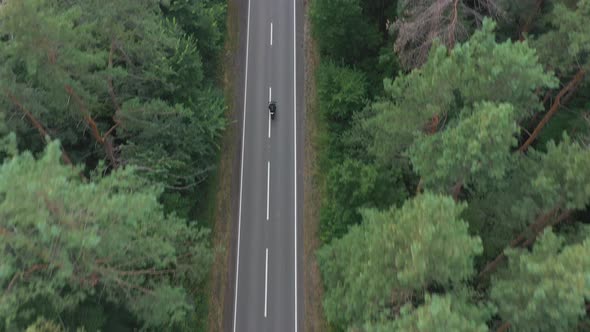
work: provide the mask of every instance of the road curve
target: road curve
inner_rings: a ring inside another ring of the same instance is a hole
[[[241,15],[247,15],[244,40],[245,46],[243,111],[240,172],[240,186],[236,251],[233,320],[231,332],[299,331],[302,317],[300,256],[301,249],[299,243],[302,198],[301,173],[298,167],[301,163],[302,138],[301,129],[303,109],[301,43],[301,27],[302,4],[300,0],[244,0],[249,3]],[[277,114],[274,120],[270,120],[267,106],[270,99],[277,101]]]

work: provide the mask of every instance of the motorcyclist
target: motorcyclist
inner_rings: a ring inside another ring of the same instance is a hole
[[[271,117],[272,118],[274,119],[276,111],[276,101],[270,101],[268,106]]]

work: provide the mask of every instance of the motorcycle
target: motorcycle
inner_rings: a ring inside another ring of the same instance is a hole
[[[274,120],[276,113],[277,106],[276,105],[276,101],[271,101],[268,106],[270,114],[272,120]]]

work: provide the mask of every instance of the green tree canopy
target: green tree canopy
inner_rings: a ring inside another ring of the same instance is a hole
[[[196,37],[196,46],[203,58],[203,63],[207,64],[203,70],[209,75],[215,75],[219,62],[218,57],[223,47],[225,22],[225,15],[227,7],[226,1],[222,0],[161,0],[160,2],[166,15],[174,20],[181,26],[183,31]]]
[[[354,113],[360,111],[365,106],[368,88],[365,76],[362,71],[339,66],[333,62],[321,63],[317,73],[320,109],[327,119],[329,124],[337,126],[344,124],[351,120]]]
[[[196,36],[188,34],[174,19],[165,19],[160,7],[160,1],[90,0],[75,1],[59,0],[34,0],[30,1],[9,1],[0,13],[0,30],[4,34],[0,41],[0,74],[3,79],[0,83],[0,106],[11,114],[10,127],[16,131],[20,147],[37,152],[42,151],[41,136],[49,135],[60,140],[74,163],[85,163],[91,170],[99,161],[107,159],[111,168],[134,163],[141,169],[156,169],[157,179],[166,182],[168,188],[184,188],[196,186],[211,169],[218,149],[217,142],[225,124],[223,95],[206,80]],[[165,161],[169,165],[157,168],[152,164]],[[140,157],[149,155],[152,161],[148,162]]]
[[[485,332],[489,331],[486,323],[494,312],[493,306],[480,306],[472,304],[463,296],[459,296],[447,295],[443,296],[435,295],[426,295],[424,304],[416,308],[409,305],[404,306],[401,310],[400,315],[396,320],[380,325],[368,326],[365,331],[378,332],[396,331],[437,332],[445,332],[449,331],[464,332]]]
[[[587,166],[590,161],[590,152],[586,147],[564,135],[561,143],[549,142],[546,152],[536,151],[531,151],[528,158],[523,159],[521,167],[526,171],[528,183],[521,194],[520,199],[516,201],[512,209],[517,219],[530,221],[537,215],[554,209],[571,210],[583,210],[590,202],[590,170]]]
[[[336,61],[343,61],[348,64],[352,65],[364,56],[372,51],[376,50],[380,37],[377,27],[371,24],[367,18],[363,16],[362,8],[360,0],[316,0],[311,3],[310,14],[310,18],[314,24],[313,29],[314,34],[318,40],[321,52]]]
[[[498,181],[496,186],[474,194],[470,199],[469,206],[466,210],[464,216],[476,233],[481,235],[484,242],[485,251],[488,259],[498,254],[527,227],[533,227],[539,232],[548,225],[559,220],[559,216],[575,211],[585,210],[590,202],[590,171],[586,165],[590,162],[590,153],[585,146],[564,135],[559,145],[552,141],[546,147],[547,151],[537,151],[532,149],[527,155],[518,155],[513,158],[513,164],[506,176],[510,181]],[[526,238],[534,238],[535,233],[526,231]]]
[[[333,107],[335,100],[349,102],[364,91],[334,79],[320,81],[320,113],[337,116],[343,127],[334,129],[327,124],[330,141],[325,148],[330,170],[324,170],[326,193],[321,215],[322,236],[336,233],[339,238],[321,237],[326,242],[317,254],[326,289],[323,302],[325,316],[336,330],[365,331],[502,331],[587,331],[589,326],[588,230],[590,199],[590,153],[588,146],[588,71],[590,67],[590,0],[524,1],[484,0],[467,1],[399,0],[397,14],[387,13],[382,22],[397,40],[394,50],[383,47],[383,58],[394,58],[407,68],[423,64],[408,73],[385,73],[384,94],[373,89],[377,70],[364,65],[372,55],[361,55],[353,70],[366,77],[370,106],[362,108]],[[321,48],[321,63],[351,64],[331,53],[343,47],[326,43],[318,28],[326,29],[328,22],[342,12],[316,0],[316,21],[312,20]],[[415,195],[397,209],[385,194],[376,194],[389,177],[391,186],[404,186],[404,191]],[[363,19],[375,19],[374,8],[392,8],[389,0],[361,6],[371,13],[360,12]],[[497,17],[502,30],[495,34],[495,22],[482,18],[491,13],[504,13]],[[333,29],[344,32],[354,20],[344,20]]]
[[[344,325],[360,326],[365,323],[391,315],[395,308],[399,308],[416,294],[419,296],[429,286],[449,287],[470,277],[473,272],[473,257],[481,253],[481,242],[479,238],[469,236],[466,224],[459,216],[465,206],[455,204],[451,198],[427,193],[407,202],[402,208],[381,212],[374,210],[363,211],[363,223],[359,226],[353,226],[345,236],[320,249],[319,256],[324,282],[331,285],[324,297],[324,309],[329,320]]]
[[[6,159],[0,169],[0,257],[0,282],[3,292],[0,302],[0,325],[1,329],[22,328],[35,321],[40,312],[50,313],[52,318],[73,310],[88,298],[98,297],[102,302],[121,306],[132,313],[143,326],[153,328],[170,328],[184,320],[192,306],[181,283],[187,280],[198,282],[206,277],[211,258],[211,250],[206,239],[207,232],[173,215],[165,215],[157,197],[162,191],[134,175],[132,169],[128,168],[90,182],[80,179],[79,170],[61,164],[59,144],[51,143],[41,158],[37,160],[28,152]]]
[[[590,58],[588,54],[590,51],[590,34],[588,34],[587,24],[590,17],[590,0],[580,0],[578,1],[554,1],[554,7],[544,19],[548,24],[547,31],[534,39],[533,44],[539,51],[541,61],[547,66],[554,69],[562,76],[568,76],[572,74],[581,67],[585,67],[586,71],[590,69]]]
[[[215,101],[205,100],[199,100],[200,110],[185,107],[181,104],[170,106],[161,100],[152,100],[143,104],[139,99],[132,99],[123,104],[121,110],[116,119],[120,124],[118,131],[118,137],[126,140],[126,144],[122,145],[120,149],[122,160],[129,164],[133,165],[153,179],[165,183],[169,189],[181,189],[194,186],[201,182],[212,168],[212,157],[216,155],[219,146],[211,144],[218,140],[221,131],[226,125],[221,113],[224,109],[223,100],[219,95],[220,98],[214,97]]]
[[[511,148],[515,147],[517,143],[516,136],[518,127],[514,119],[514,108],[509,104],[496,105],[488,103],[476,104],[472,114],[465,117],[453,127],[449,126],[446,130],[439,134],[431,135],[425,135],[416,141],[410,151],[410,157],[415,171],[422,176],[425,187],[443,192],[447,191],[458,182],[468,187],[473,186],[479,189],[493,186],[504,178],[511,167],[514,157],[511,152]]]
[[[542,106],[535,92],[537,88],[554,87],[557,83],[554,77],[545,71],[538,61],[535,50],[526,43],[516,43],[509,41],[501,43],[496,42],[494,33],[495,23],[485,19],[482,29],[477,31],[467,42],[457,45],[450,51],[441,46],[434,48],[424,66],[394,80],[385,79],[386,99],[377,101],[373,106],[376,115],[367,121],[374,132],[374,141],[370,149],[380,160],[389,161],[393,158],[402,154],[412,143],[419,132],[433,133],[465,117],[464,112],[471,113],[481,102],[490,102],[496,104],[509,103],[514,110],[513,118],[518,122],[530,114],[534,110],[540,110]]]
[[[378,169],[372,164],[366,164],[358,160],[347,158],[339,164],[333,166],[327,175],[326,182],[325,205],[321,212],[320,219],[320,238],[326,243],[345,234],[350,226],[359,223],[361,218],[360,208],[387,208],[393,205],[399,205],[408,196],[401,185],[401,175],[396,176],[382,169]]]
[[[509,264],[507,270],[494,279],[491,291],[491,297],[498,307],[500,316],[511,324],[514,329],[520,331],[571,331],[575,330],[579,321],[585,316],[586,308],[585,301],[590,300],[590,238],[579,244],[564,246],[564,240],[551,232],[547,230],[530,252],[523,250],[508,250]]]

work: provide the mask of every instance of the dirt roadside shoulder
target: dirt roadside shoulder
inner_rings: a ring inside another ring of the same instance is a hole
[[[311,23],[309,19],[309,1],[305,0],[304,33],[304,69],[304,96],[306,113],[304,131],[305,142],[304,153],[304,182],[303,186],[304,196],[303,241],[304,261],[304,330],[308,332],[321,332],[329,330],[324,316],[322,304],[323,294],[323,286],[316,256],[316,252],[321,244],[318,236],[320,211],[322,198],[323,184],[318,161],[319,145],[319,118],[318,111],[315,73],[320,61],[317,44],[311,34]]]
[[[235,249],[235,239],[238,230],[232,221],[237,220],[239,189],[240,134],[241,121],[239,109],[242,93],[239,87],[243,79],[242,61],[245,47],[240,46],[240,29],[243,19],[239,14],[243,9],[240,0],[227,0],[226,40],[222,59],[223,63],[223,78],[224,92],[227,103],[226,119],[228,123],[222,140],[218,173],[218,190],[216,195],[215,204],[213,236],[213,246],[217,248],[210,274],[208,293],[208,312],[207,327],[209,332],[231,331],[233,320],[233,300]]]

